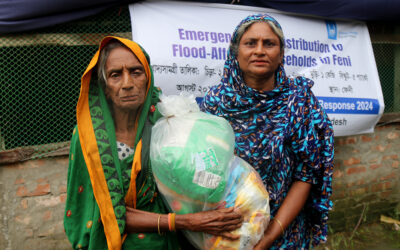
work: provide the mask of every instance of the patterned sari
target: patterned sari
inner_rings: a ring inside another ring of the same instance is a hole
[[[237,60],[232,50],[232,43],[237,37],[237,30],[242,24],[251,20],[269,20],[280,26],[275,19],[265,14],[248,16],[237,27],[232,37],[231,46],[224,67],[224,74],[220,83],[209,90],[200,106],[203,111],[226,118],[233,127],[235,134],[235,153],[248,162],[259,172],[270,195],[271,216],[275,216],[287,194],[293,182],[298,181],[308,182],[312,185],[309,197],[303,209],[285,231],[284,235],[275,241],[271,249],[283,248],[288,249],[308,249],[312,240],[313,246],[326,241],[328,213],[332,206],[330,199],[332,191],[331,186],[333,167],[334,146],[333,141],[333,129],[330,121],[311,90],[313,82],[305,77],[287,78],[283,65],[277,68],[275,87],[272,91],[261,91],[248,87],[245,83]]]
[[[129,40],[115,37],[105,37],[101,43],[99,48],[82,77],[81,91],[77,107],[77,126],[74,130],[71,142],[67,189],[67,197],[64,220],[65,231],[74,249],[178,249],[176,235],[171,233],[161,236],[157,233],[141,233],[129,234],[125,233],[126,206],[157,213],[168,213],[158,193],[153,177],[149,160],[149,151],[151,126],[161,116],[155,108],[160,90],[153,87],[153,78],[148,55],[139,45]],[[99,60],[99,51],[112,39],[117,39],[133,52],[144,67],[148,79],[146,99],[140,110],[136,120],[137,132],[135,140],[135,154],[123,160],[119,159],[117,149],[114,122],[102,88],[98,85],[96,80],[92,80],[92,72]]]

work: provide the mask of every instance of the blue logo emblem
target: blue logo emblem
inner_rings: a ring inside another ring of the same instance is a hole
[[[326,20],[326,25],[327,29],[328,39],[337,40],[337,25],[335,21],[330,21]]]

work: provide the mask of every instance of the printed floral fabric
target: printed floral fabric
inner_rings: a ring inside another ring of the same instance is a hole
[[[311,192],[304,208],[286,230],[284,236],[275,241],[271,249],[283,248],[288,249],[309,249],[311,241],[313,245],[326,241],[328,213],[332,206],[330,199],[332,191],[331,185],[332,179],[334,150],[333,129],[330,121],[312,92],[313,81],[303,77],[291,78],[287,77],[282,64],[276,72],[276,87],[270,91],[260,91],[250,88],[244,83],[241,71],[237,60],[230,49],[224,67],[224,72],[221,82],[217,85],[212,87],[203,100],[200,106],[203,111],[226,118],[233,127],[235,134],[235,153],[240,157],[249,162],[259,173],[270,195],[271,216],[275,215],[286,196],[293,182],[302,181],[312,184]],[[251,16],[241,22],[232,36],[232,42],[237,36],[236,31],[245,22],[256,19],[269,20],[277,23],[275,19],[265,14]]]

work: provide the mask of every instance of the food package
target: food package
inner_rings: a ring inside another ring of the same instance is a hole
[[[269,209],[269,196],[257,172],[245,161],[234,155],[234,133],[229,123],[223,118],[201,112],[193,96],[173,95],[173,96],[160,96],[161,101],[157,106],[164,118],[159,119],[153,127],[150,148],[150,159],[153,172],[158,188],[170,210],[178,214],[194,213],[218,208],[223,204],[227,207],[239,208],[244,218],[242,226],[231,233],[241,236],[238,240],[233,241],[220,237],[198,232],[184,231],[185,235],[192,244],[199,249],[252,249],[261,238],[268,224],[270,216]]]

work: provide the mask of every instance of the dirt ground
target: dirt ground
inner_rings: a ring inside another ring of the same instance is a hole
[[[354,250],[400,250],[400,228],[394,226],[394,224],[382,223],[374,223],[372,224],[361,224],[354,232],[348,232],[332,233],[328,235],[328,239],[327,243],[321,245],[316,248],[318,250],[341,250],[345,249]]]

